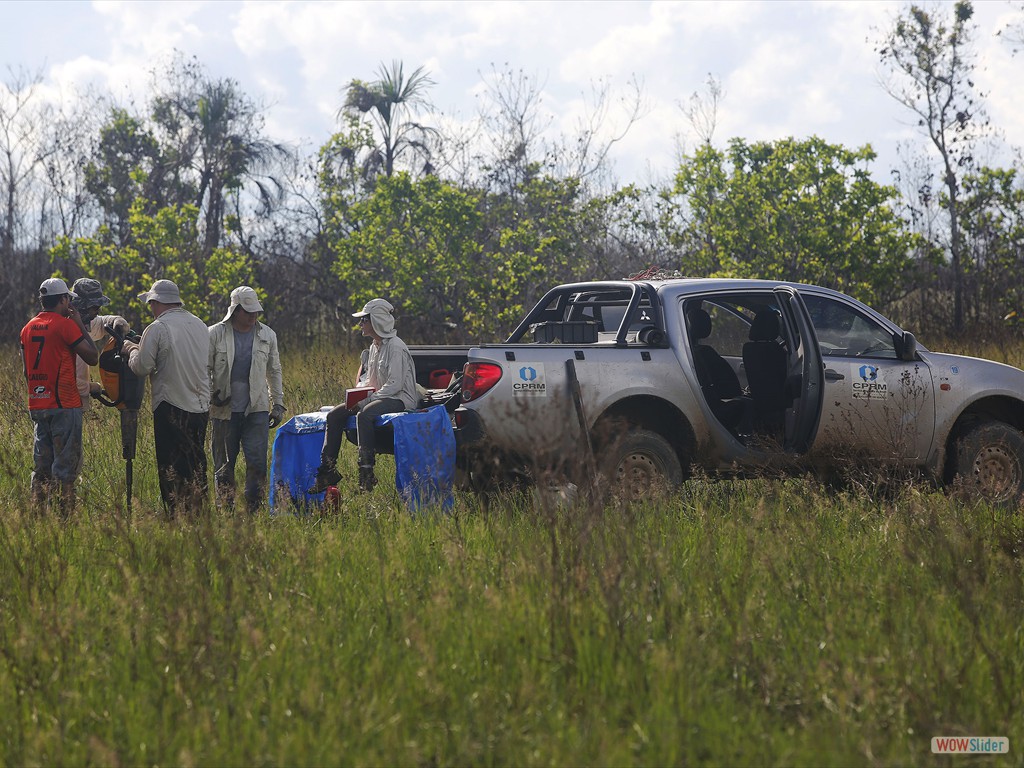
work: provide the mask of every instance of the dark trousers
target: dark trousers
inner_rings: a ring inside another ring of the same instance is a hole
[[[194,413],[180,409],[165,401],[158,406],[154,413],[155,446],[161,496],[166,509],[172,516],[181,511],[199,512],[204,510],[207,503],[208,487],[205,442],[209,416],[207,412]]]
[[[381,415],[391,413],[399,413],[405,410],[405,404],[398,398],[384,398],[367,402],[359,409],[356,416],[357,426],[358,462],[360,466],[374,466],[376,453],[374,420]]]
[[[374,465],[376,452],[374,422],[375,417],[385,414],[405,411],[405,404],[398,398],[384,398],[377,400],[364,400],[351,411],[342,404],[337,406],[327,414],[325,436],[321,457],[321,466],[335,466],[339,455],[346,425],[350,416],[355,412],[357,424],[357,440],[359,448],[359,465]]]

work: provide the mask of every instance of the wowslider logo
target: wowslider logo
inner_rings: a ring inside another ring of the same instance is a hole
[[[965,736],[963,737],[932,737],[931,742],[931,753],[936,754],[1007,754],[1009,750],[1009,737],[979,737]]]

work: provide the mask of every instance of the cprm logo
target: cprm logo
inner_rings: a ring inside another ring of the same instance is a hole
[[[854,381],[852,385],[853,391],[853,397],[857,399],[885,399],[887,392],[887,385],[883,382],[878,382],[878,368],[867,364],[860,366],[859,371],[860,381]]]
[[[523,366],[518,371],[518,381],[514,381],[512,386],[514,396],[546,396],[546,387],[544,371],[542,364],[535,364],[535,366]]]

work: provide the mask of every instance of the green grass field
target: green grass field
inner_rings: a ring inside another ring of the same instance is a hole
[[[394,494],[389,456],[380,459],[381,484],[371,496],[348,496],[334,513],[301,517],[218,513],[198,522],[160,520],[150,417],[141,416],[134,513],[127,516],[116,414],[94,410],[85,428],[86,459],[77,518],[68,524],[32,517],[27,500],[32,436],[18,367],[12,364],[0,373],[5,408],[0,429],[0,765],[1024,765],[1024,528],[1020,514],[960,503],[927,486],[910,486],[873,501],[864,482],[836,492],[809,478],[714,481],[697,476],[676,495],[645,508],[620,510],[554,506],[533,495],[509,496],[484,509],[470,496],[458,496],[454,514],[409,516]],[[356,364],[319,355],[316,360],[285,359],[286,391],[291,414],[337,401]],[[941,757],[929,753],[932,735],[1009,736],[1011,753],[1003,758]],[[342,451],[349,478],[355,466],[349,445]]]

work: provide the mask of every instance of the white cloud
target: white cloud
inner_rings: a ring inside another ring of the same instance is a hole
[[[671,169],[675,136],[688,128],[678,104],[701,90],[709,73],[721,81],[726,92],[719,111],[716,142],[738,135],[752,140],[815,134],[853,147],[871,142],[884,158],[892,156],[897,139],[909,135],[920,141],[902,109],[876,83],[877,57],[872,43],[903,8],[902,0],[866,3],[842,0],[735,2],[602,1],[530,2],[430,0],[426,2],[326,2],[255,0],[244,2],[116,1],[60,3],[45,2],[6,4],[5,25],[0,31],[0,63],[32,69],[45,65],[47,99],[92,84],[144,101],[152,69],[167,61],[173,49],[197,58],[212,77],[234,77],[250,97],[271,104],[267,125],[274,138],[322,143],[333,129],[345,85],[353,78],[373,78],[380,63],[398,59],[410,70],[425,63],[437,83],[430,96],[451,121],[470,121],[491,66],[524,72],[544,85],[541,109],[557,118],[552,130],[572,135],[578,119],[588,113],[591,84],[601,80],[620,93],[633,73],[643,82],[649,111],[613,151],[622,178],[629,181],[649,163]],[[991,35],[1001,22],[1020,17],[1015,5],[1003,2],[975,2],[980,60],[977,83],[987,94],[991,120],[1019,144],[1024,133],[1024,104],[1015,93],[1024,61]],[[611,110],[607,130],[612,133],[619,117]]]

